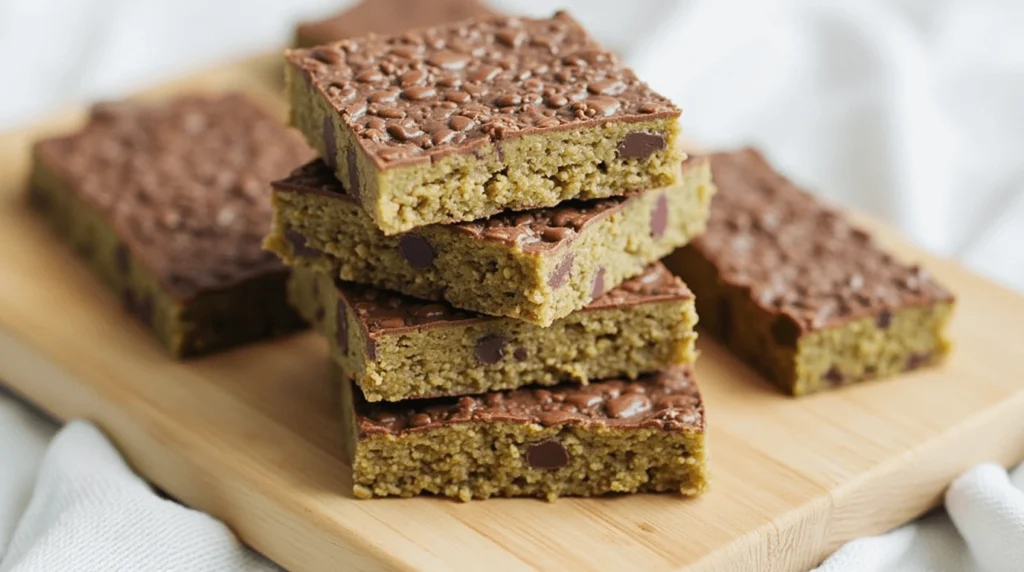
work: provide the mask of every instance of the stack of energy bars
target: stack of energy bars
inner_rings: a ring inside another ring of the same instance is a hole
[[[705,488],[704,411],[692,372],[696,317],[693,294],[658,261],[705,230],[713,189],[707,160],[686,160],[677,143],[679,109],[642,82],[564,12],[543,20],[490,16],[394,35],[348,39],[286,54],[290,119],[321,157],[273,184],[273,225],[265,245],[292,267],[288,299],[330,341],[358,497],[437,493],[463,499],[526,495],[547,497],[672,490],[694,495]]]
[[[296,330],[307,320],[329,340],[358,497],[438,493],[464,499],[504,495],[556,496],[646,491],[700,492],[706,485],[704,406],[693,378],[695,306],[706,332],[788,394],[804,395],[941,363],[951,347],[945,331],[956,300],[924,268],[899,262],[844,216],[777,173],[757,150],[747,149],[685,159],[677,147],[679,109],[649,89],[564,13],[540,20],[498,17],[474,0],[420,1],[395,24],[396,0],[374,0],[321,24],[300,26],[303,44],[360,30],[438,22],[435,28],[329,43],[287,54],[291,118],[321,159],[297,136],[245,95],[185,96],[154,104],[119,102],[94,106],[84,129],[35,144],[29,198],[112,288],[125,308],[177,358],[203,355]]]

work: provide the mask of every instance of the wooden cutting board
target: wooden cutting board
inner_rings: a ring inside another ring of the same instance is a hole
[[[184,364],[169,360],[141,328],[121,312],[118,302],[25,205],[23,191],[30,142],[41,135],[70,128],[83,117],[80,110],[0,138],[0,376],[11,388],[61,419],[85,417],[107,432],[139,473],[183,502],[223,519],[248,543],[288,569],[486,569],[799,570],[814,565],[847,539],[888,530],[936,506],[949,479],[974,463],[993,460],[1007,465],[1024,457],[1024,299],[957,266],[909,247],[880,225],[867,222],[900,255],[921,261],[961,297],[952,332],[959,347],[945,367],[799,400],[780,395],[712,343],[704,342],[697,372],[708,405],[713,489],[695,501],[668,494],[561,500],[553,504],[527,499],[500,499],[466,504],[434,498],[361,501],[352,498],[350,473],[341,459],[334,401],[326,377],[326,345],[310,333]],[[148,92],[147,98],[191,90],[244,89],[282,110],[277,58],[261,58],[207,73]]]

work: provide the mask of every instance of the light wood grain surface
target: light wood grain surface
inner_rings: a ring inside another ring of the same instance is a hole
[[[847,539],[885,531],[934,507],[951,478],[976,462],[992,460],[1008,465],[1024,455],[1024,299],[949,262],[928,257],[874,224],[882,239],[904,257],[921,261],[961,297],[952,330],[958,348],[945,367],[799,400],[781,396],[713,344],[704,342],[697,375],[708,404],[713,490],[695,501],[664,495],[561,500],[554,504],[524,499],[500,499],[466,504],[431,498],[360,501],[352,498],[350,473],[341,459],[334,404],[326,377],[326,345],[310,333],[184,364],[170,361],[90,273],[25,206],[22,194],[30,142],[42,134],[61,131],[81,120],[81,112],[70,111],[42,125],[0,137],[0,380],[60,419],[89,418],[109,434],[139,473],[183,502],[222,518],[247,542],[287,568],[298,570],[359,569],[573,570],[590,569],[800,570],[812,566]],[[156,97],[184,90],[244,89],[281,110],[276,58],[262,58],[197,76],[148,93]]]

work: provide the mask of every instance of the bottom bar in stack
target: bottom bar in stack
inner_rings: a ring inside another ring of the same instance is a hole
[[[678,491],[685,495],[696,495],[707,487],[704,407],[690,366],[680,366],[630,380],[606,380],[583,386],[574,383],[539,389],[522,389],[469,396],[398,402],[368,402],[335,364],[334,375],[341,388],[345,446],[353,471],[353,493],[360,498],[437,494],[467,500],[501,496],[535,496],[553,500],[560,496],[589,496],[611,493]]]

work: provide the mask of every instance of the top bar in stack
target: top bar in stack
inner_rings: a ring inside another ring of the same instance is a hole
[[[902,264],[877,246],[869,234],[853,226],[847,219],[774,171],[759,152],[749,149],[711,155],[712,175],[718,190],[705,234],[665,260],[670,269],[684,279],[696,295],[701,324],[732,351],[792,395],[801,395],[856,381],[887,376],[938,362],[950,350],[945,328],[954,306],[954,297],[919,266]]]
[[[358,4],[335,16],[321,20],[300,23],[296,30],[295,44],[299,47],[309,47],[347,38],[371,34],[394,35],[409,29],[438,25],[476,17],[497,15],[479,0],[362,0]]]
[[[429,224],[476,220],[499,212],[553,206],[565,200],[614,196],[638,189],[654,189],[677,184],[683,155],[676,145],[679,109],[653,91],[592,38],[568,15],[560,11],[550,19],[484,18],[447,26],[412,31],[393,37],[370,36],[286,53],[292,122],[315,148],[384,234],[392,235]]]

